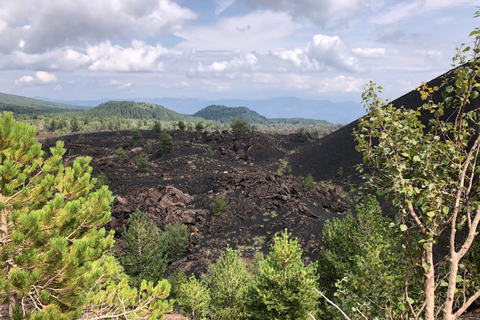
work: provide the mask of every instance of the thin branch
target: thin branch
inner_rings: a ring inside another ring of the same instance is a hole
[[[315,288],[313,289],[319,294],[330,304],[340,311],[344,317],[348,320],[351,320],[345,313],[342,309],[333,302],[326,297],[323,293]]]

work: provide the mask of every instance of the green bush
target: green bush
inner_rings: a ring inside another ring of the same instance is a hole
[[[210,205],[213,214],[217,216],[221,215],[226,211],[228,210],[228,207],[225,201],[225,199],[224,197],[219,195],[219,196],[216,197],[214,202]]]
[[[260,319],[264,320],[273,319],[295,320],[300,319],[308,319],[310,314],[315,315],[316,308],[318,303],[318,296],[313,289],[317,286],[314,263],[305,267],[301,257],[303,252],[297,241],[290,238],[290,234],[285,231],[281,236],[275,235],[274,242],[266,259],[260,262],[259,270],[259,274],[250,286],[249,293],[247,300],[249,319]]]
[[[149,159],[147,155],[143,152],[141,152],[138,157],[136,163],[136,168],[137,172],[148,172],[149,170]]]
[[[304,180],[303,184],[306,189],[311,190],[315,189],[315,182],[312,175],[310,174],[308,174],[306,178]]]
[[[180,289],[177,298],[177,302],[178,304],[189,319],[194,320],[201,320],[206,319],[209,313],[210,297],[209,291],[206,285],[197,280],[193,274],[188,280],[188,281],[180,285]]]
[[[214,154],[212,149],[209,145],[205,154],[206,157],[209,158],[213,158],[213,156]]]
[[[116,162],[120,162],[128,158],[128,156],[126,152],[123,148],[120,147],[120,148],[116,150],[114,158],[115,163]]]
[[[199,122],[195,125],[195,129],[198,134],[202,133],[205,127],[204,123],[203,122]]]
[[[157,121],[155,121],[152,130],[155,134],[160,135],[162,133],[162,129],[161,124]]]
[[[287,165],[285,168],[283,173],[287,175],[292,173],[292,169],[290,165]]]
[[[122,234],[128,254],[120,256],[119,260],[125,271],[130,277],[130,283],[134,286],[139,287],[143,279],[156,282],[162,279],[168,260],[161,239],[161,234],[156,230],[156,226],[148,217],[146,213],[137,210],[129,216],[129,225],[128,230],[124,225],[124,230]]]
[[[177,125],[179,129],[179,131],[183,132],[184,131],[186,127],[185,122],[181,121],[178,121]]]
[[[131,133],[131,142],[133,143],[137,143],[142,139],[142,135],[138,129],[134,129]]]
[[[173,224],[167,224],[163,233],[162,234],[161,240],[165,248],[165,250],[170,261],[176,261],[184,254],[188,247],[189,239],[186,225],[182,225],[178,223]]]
[[[97,177],[97,181],[95,185],[96,188],[99,189],[103,186],[108,186],[109,184],[109,180],[106,174],[102,171]]]

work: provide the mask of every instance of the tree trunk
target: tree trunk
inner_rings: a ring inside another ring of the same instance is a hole
[[[426,251],[426,263],[430,266],[427,271],[424,267],[425,275],[425,300],[426,298],[425,319],[428,320],[434,320],[435,318],[435,272],[433,260],[433,243],[429,242],[429,247]]]

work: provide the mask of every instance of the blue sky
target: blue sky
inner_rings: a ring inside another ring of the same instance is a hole
[[[479,24],[480,20],[473,18],[477,3],[469,0],[182,0],[14,0],[0,0],[0,92],[29,96],[41,96],[54,99],[83,100],[106,98],[116,99],[170,97],[213,99],[257,99],[286,96],[310,99],[359,102],[363,85],[372,80],[383,85],[385,97],[396,98],[424,82],[448,70],[456,47],[470,40],[467,35]]]

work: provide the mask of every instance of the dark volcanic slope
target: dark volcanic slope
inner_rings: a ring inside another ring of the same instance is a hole
[[[294,172],[299,170],[305,174],[311,173],[317,181],[324,180],[338,180],[337,172],[340,167],[344,170],[341,178],[347,179],[351,182],[355,183],[359,182],[359,178],[355,171],[354,166],[363,162],[363,155],[355,150],[356,142],[353,136],[353,130],[357,128],[358,120],[347,125],[316,142],[301,147],[297,153],[291,157],[291,161],[295,164],[293,167]],[[409,109],[416,109],[424,103],[421,99],[420,93],[416,91],[412,91],[392,101],[393,105],[399,107],[403,106]],[[428,87],[440,86],[444,78],[450,71],[428,82]],[[437,91],[434,96],[434,101],[440,101],[441,97],[441,91]],[[480,99],[476,98],[472,103],[472,107],[480,105]],[[425,121],[429,120],[425,117]]]

